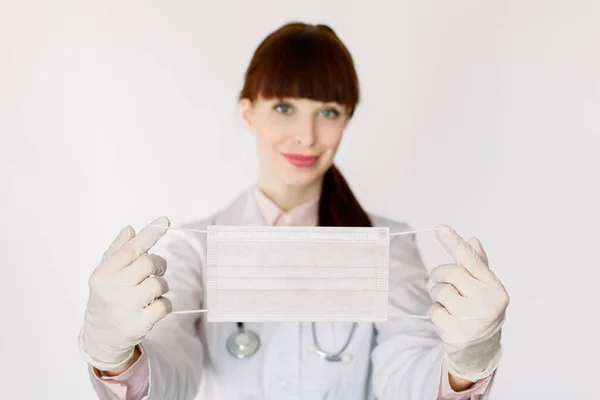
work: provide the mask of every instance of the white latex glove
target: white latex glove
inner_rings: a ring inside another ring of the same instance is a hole
[[[167,229],[147,226],[136,237],[134,229],[128,226],[121,231],[118,236],[104,254],[102,260],[89,279],[89,297],[83,325],[79,337],[79,349],[85,359],[89,364],[102,371],[114,370],[125,366],[134,353],[135,346],[140,342],[154,325],[171,311],[171,303],[169,299],[161,296],[168,291],[167,283],[162,276],[166,270],[166,262],[162,257],[146,253],[165,233]],[[166,217],[160,217],[153,224],[167,227],[170,223]]]
[[[498,365],[501,357],[501,331],[510,297],[504,287],[489,267],[486,253],[478,239],[473,238],[466,242],[450,227],[441,224],[436,234],[443,247],[455,260],[457,264],[447,264],[438,266],[431,271],[431,280],[435,284],[429,292],[434,302],[429,311],[429,317],[436,326],[445,345],[448,368],[451,374],[473,382],[491,375]]]

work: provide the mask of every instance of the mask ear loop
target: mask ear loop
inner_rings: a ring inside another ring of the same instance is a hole
[[[149,224],[149,226],[155,227],[163,229],[174,230],[180,230],[201,233],[207,233],[207,230],[194,229],[190,228],[174,227],[171,226],[167,227],[162,226],[153,224]],[[395,236],[399,235],[412,234],[424,232],[431,232],[444,229],[442,228],[434,228],[432,229],[428,229],[416,230],[396,232],[390,233],[389,236]]]
[[[389,236],[395,236],[408,234],[412,234],[426,232],[432,232],[440,230],[442,230],[445,228],[431,228],[433,229],[428,229],[414,230],[408,231],[394,232],[389,234]]]
[[[171,226],[167,226],[167,227],[154,224],[149,224],[149,226],[163,229],[172,230],[178,230],[195,232],[202,233],[207,233],[207,230],[194,229],[190,228],[175,227]]]

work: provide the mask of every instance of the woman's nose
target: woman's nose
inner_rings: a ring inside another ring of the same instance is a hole
[[[300,145],[306,147],[312,146],[316,142],[317,134],[315,125],[312,121],[308,123],[301,127],[296,131],[295,138],[296,142]]]

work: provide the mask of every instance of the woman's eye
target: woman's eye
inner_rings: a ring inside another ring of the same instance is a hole
[[[289,105],[285,104],[276,104],[274,107],[275,111],[279,112],[280,113],[287,114],[291,112],[291,108]]]
[[[326,118],[330,119],[334,119],[339,116],[339,112],[337,110],[333,109],[327,109],[322,111],[322,115]]]

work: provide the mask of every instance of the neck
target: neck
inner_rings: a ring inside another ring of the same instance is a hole
[[[302,186],[291,186],[276,180],[261,175],[256,186],[279,207],[285,211],[292,209],[302,204],[319,197],[322,189],[322,179],[308,185]]]

